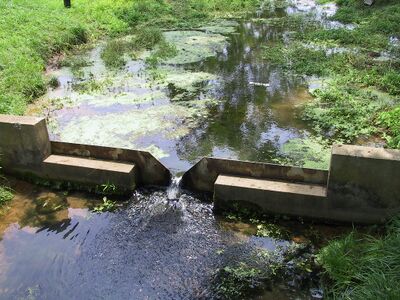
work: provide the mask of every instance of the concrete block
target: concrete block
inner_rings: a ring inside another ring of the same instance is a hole
[[[328,189],[328,197],[331,202],[334,209],[342,209],[371,210],[372,214],[374,210],[383,209],[391,209],[400,208],[400,151],[380,148],[376,148],[348,145],[335,145],[332,149],[331,167],[329,176]]]
[[[6,172],[13,172],[21,168],[25,168],[34,170],[38,170],[43,160],[50,155],[51,151],[50,143],[45,120],[43,118],[14,116],[6,115],[0,115],[0,163]]]
[[[258,162],[254,162],[205,157],[183,175],[182,183],[185,188],[192,189],[202,192],[208,192],[212,193],[214,190],[214,183],[219,175],[223,174],[244,177],[279,180],[291,182],[305,183],[326,185],[328,176],[328,171],[323,170],[311,169],[289,166],[284,166],[273,164]]]
[[[259,212],[283,214],[310,217],[321,217],[321,208],[327,204],[326,191],[326,187],[314,184],[301,184],[277,181],[240,177],[233,176],[219,175],[215,183],[214,190],[214,196],[215,208],[218,210],[230,209],[234,203],[246,206],[250,204]]]
[[[68,156],[52,155],[43,161],[43,176],[53,180],[71,181],[77,183],[86,183],[98,185],[110,183],[124,189],[133,190],[136,186],[136,169],[134,164],[117,162],[83,158]]]
[[[129,149],[125,149],[90,145],[86,145],[71,143],[59,142],[51,141],[52,154],[71,156],[88,157],[110,161],[122,161],[134,163],[137,169],[137,184],[147,185],[168,186],[171,180],[171,172],[153,156],[149,152]]]

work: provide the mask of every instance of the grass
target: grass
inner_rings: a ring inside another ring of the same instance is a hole
[[[375,237],[367,235],[361,235],[355,231],[340,239],[332,241],[325,247],[321,249],[318,255],[318,259],[324,269],[327,280],[328,294],[328,298],[341,299],[372,299],[398,299],[400,294],[400,287],[398,283],[400,279],[400,253],[398,250],[400,246],[400,219],[398,218],[387,224],[387,231],[382,237]]]
[[[15,114],[23,114],[27,105],[45,92],[47,88],[47,81],[43,74],[47,63],[51,57],[57,53],[67,51],[78,45],[96,40],[104,36],[115,37],[125,34],[134,33],[136,27],[154,26],[171,28],[196,26],[211,18],[237,15],[241,15],[254,8],[259,0],[178,0],[174,1],[162,0],[99,0],[95,1],[81,0],[74,0],[71,9],[65,9],[61,0],[8,0],[0,2],[0,68],[0,113]],[[114,44],[109,46],[110,51],[118,46]],[[105,57],[110,57],[110,52],[106,52]]]
[[[265,47],[265,59],[281,65],[284,70],[301,75],[313,75],[330,78],[318,90],[314,91],[315,100],[305,106],[303,118],[310,121],[318,133],[328,136],[332,141],[338,140],[350,143],[355,141],[359,137],[380,134],[387,139],[389,147],[399,148],[400,133],[395,119],[400,97],[400,48],[389,43],[391,36],[400,36],[400,3],[396,1],[380,1],[372,7],[367,7],[357,0],[338,0],[339,8],[333,19],[346,23],[352,23],[358,26],[353,30],[342,28],[328,30],[317,24],[304,19],[302,23],[306,25],[294,35],[294,41],[287,43],[281,42]],[[376,60],[382,50],[390,54],[391,58],[387,60]]]

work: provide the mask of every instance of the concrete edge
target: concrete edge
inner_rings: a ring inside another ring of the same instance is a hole
[[[214,183],[219,175],[223,174],[228,175],[241,176],[254,178],[267,179],[286,180],[290,182],[308,183],[326,185],[328,181],[328,170],[311,169],[291,166],[283,166],[275,164],[227,159],[208,157],[204,157],[185,173],[182,178],[182,187],[201,192],[206,192],[213,193],[214,187]]]
[[[90,145],[52,141],[51,143],[52,154],[76,156],[81,157],[90,157],[94,158],[114,161],[135,163],[138,169],[138,183],[143,185],[168,186],[171,180],[171,174],[169,170],[149,152],[137,150]]]

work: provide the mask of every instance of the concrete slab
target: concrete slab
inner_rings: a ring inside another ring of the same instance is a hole
[[[71,143],[59,142],[51,141],[52,154],[71,156],[77,156],[87,158],[91,157],[109,161],[122,161],[130,163],[134,163],[137,169],[137,184],[144,185],[165,186],[169,185],[171,178],[171,172],[153,156],[149,152],[130,149],[125,149],[92,145],[86,145]]]
[[[320,208],[327,204],[326,191],[326,187],[314,184],[301,184],[278,181],[258,179],[233,176],[219,175],[215,183],[214,190],[214,203],[217,210],[231,209],[233,205],[246,206],[253,206],[258,212],[283,214],[310,217],[321,218]]]
[[[88,183],[97,185],[106,184],[113,184],[120,188],[131,190],[135,189],[136,185],[136,169],[134,164],[83,158],[69,156],[51,155],[43,161],[43,172],[44,176],[53,180],[71,181],[77,183]]]
[[[323,170],[311,169],[289,166],[284,166],[268,163],[244,161],[205,157],[183,175],[182,181],[183,187],[202,192],[208,192],[212,193],[214,190],[214,183],[219,175],[224,174],[243,177],[279,180],[291,182],[306,183],[326,185],[328,176],[328,171]]]
[[[221,185],[251,189],[264,190],[262,191],[278,192],[290,194],[300,194],[312,196],[322,197],[326,197],[327,188],[323,186],[310,184],[300,184],[277,181],[239,177],[220,175],[214,185]]]
[[[0,163],[3,168],[4,172],[13,173],[20,169],[30,169],[32,172],[39,171],[43,160],[51,153],[51,148],[45,120],[42,118],[15,116],[5,115],[0,115],[0,151],[1,159]]]

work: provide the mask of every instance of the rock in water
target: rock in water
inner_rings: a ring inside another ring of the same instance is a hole
[[[364,4],[365,4],[369,6],[373,5],[374,4],[374,0],[364,0]]]

